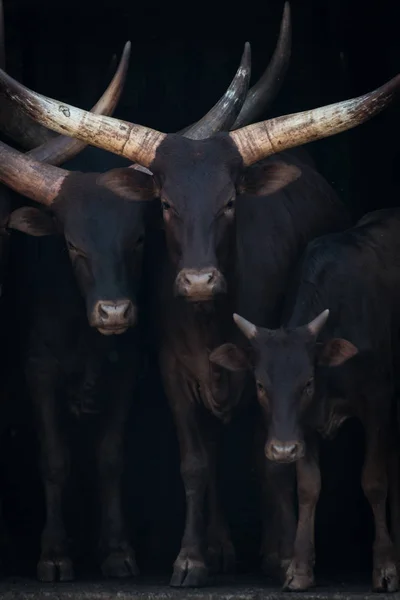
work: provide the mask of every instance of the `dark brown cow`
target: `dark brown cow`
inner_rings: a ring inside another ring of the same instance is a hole
[[[309,245],[300,269],[297,284],[287,300],[286,311],[292,315],[284,320],[282,329],[274,330],[258,327],[235,314],[235,322],[251,343],[246,352],[232,344],[226,344],[214,350],[210,359],[217,364],[232,371],[249,370],[254,374],[259,402],[264,414],[267,431],[265,454],[270,461],[281,463],[296,463],[299,515],[293,558],[287,573],[285,587],[290,590],[303,590],[314,584],[314,517],[320,489],[317,431],[330,439],[348,417],[355,416],[361,420],[366,433],[366,453],[361,484],[372,509],[375,523],[375,539],[373,549],[373,590],[394,592],[398,589],[398,574],[393,545],[386,525],[386,504],[388,488],[389,454],[396,432],[392,417],[394,394],[400,388],[397,374],[399,349],[400,301],[400,243],[399,239],[400,209],[387,209],[368,214],[355,227],[344,232],[321,237]]]
[[[307,241],[322,233],[343,227],[346,221],[345,211],[327,184],[309,164],[292,155],[272,157],[256,166],[252,165],[278,152],[346,130],[365,121],[384,108],[394,97],[400,85],[399,77],[377,90],[359,98],[297,114],[281,117],[201,140],[186,139],[180,135],[163,133],[137,125],[108,118],[100,118],[70,106],[31,92],[2,73],[1,85],[4,92],[42,124],[126,157],[151,170],[146,186],[135,190],[139,194],[161,196],[168,255],[168,260],[161,268],[163,285],[157,286],[161,294],[158,314],[162,320],[161,363],[166,388],[177,425],[182,457],[181,466],[187,498],[186,524],[181,551],[176,561],[172,585],[203,585],[207,580],[204,504],[207,489],[210,497],[212,554],[227,563],[232,558],[232,548],[219,509],[215,492],[215,440],[211,426],[207,427],[209,412],[224,419],[240,396],[242,386],[211,367],[208,358],[211,349],[229,337],[229,322],[226,302],[233,304],[233,295],[223,293],[229,289],[249,299],[251,291],[244,286],[237,290],[229,283],[249,280],[260,295],[269,293],[269,305],[262,316],[272,321],[279,317],[279,303],[296,260]],[[244,254],[253,270],[240,271]],[[257,194],[266,199],[259,204],[265,215],[256,210]],[[267,224],[270,216],[269,233],[254,233]],[[256,309],[262,311],[259,295]],[[260,289],[260,281],[269,288]]]

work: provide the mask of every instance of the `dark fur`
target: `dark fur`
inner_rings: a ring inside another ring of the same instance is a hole
[[[38,241],[38,256],[36,260],[31,252],[29,261],[33,263],[29,298],[19,300],[29,334],[26,361],[27,379],[37,418],[46,501],[46,522],[42,537],[41,556],[38,566],[38,577],[44,581],[72,579],[73,566],[69,556],[62,507],[62,499],[69,472],[69,446],[65,438],[69,418],[93,419],[96,430],[96,452],[101,510],[100,548],[103,574],[111,576],[126,576],[137,572],[134,554],[130,546],[123,519],[120,492],[120,483],[123,461],[123,439],[124,427],[139,367],[140,348],[137,328],[129,330],[135,323],[131,316],[122,319],[119,325],[128,328],[128,332],[118,336],[103,336],[97,330],[96,312],[99,301],[117,302],[122,298],[130,301],[135,309],[139,301],[143,244],[147,202],[137,202],[134,192],[126,190],[125,180],[140,186],[142,174],[132,170],[118,169],[105,175],[74,173],[69,175],[50,210],[24,207],[12,212],[8,226],[35,236],[53,235],[57,236]],[[28,249],[34,247],[33,240],[29,240]]]
[[[320,489],[316,431],[331,438],[346,418],[356,415],[361,421],[366,433],[366,454],[361,484],[374,514],[376,534],[373,551],[373,589],[395,591],[398,587],[398,576],[393,547],[386,525],[386,503],[396,430],[393,418],[394,395],[399,389],[398,375],[400,308],[400,209],[389,209],[368,214],[355,227],[344,232],[324,236],[309,244],[287,303],[283,328],[275,331],[259,328],[257,335],[251,339],[251,351],[246,353],[236,347],[221,347],[214,352],[213,360],[228,368],[251,369],[257,381],[258,396],[267,424],[266,454],[273,461],[296,462],[299,505],[299,517],[293,557],[286,575],[286,587],[293,590],[304,589],[313,584],[314,548],[313,532],[315,509]],[[317,339],[307,325],[326,308],[331,312]],[[392,528],[399,533],[398,506],[392,514]],[[390,481],[397,488],[398,473]]]
[[[172,584],[180,586],[202,586],[207,580],[206,547],[208,542],[209,563],[214,568],[228,568],[234,561],[233,549],[217,495],[215,474],[219,420],[227,421],[243,394],[245,381],[241,374],[233,376],[209,362],[209,355],[213,348],[235,335],[230,317],[235,306],[250,317],[257,314],[265,324],[276,324],[280,318],[280,305],[297,260],[309,240],[321,234],[340,229],[348,225],[347,213],[330,187],[316,171],[309,159],[299,152],[276,156],[246,170],[239,155],[227,134],[220,134],[198,143],[172,134],[160,145],[151,167],[154,177],[154,190],[162,199],[165,239],[161,234],[155,260],[154,313],[158,321],[160,360],[164,383],[177,428],[181,451],[181,470],[187,497],[186,525],[181,550],[175,564]],[[186,288],[187,276],[202,276],[210,272],[209,283]],[[209,506],[208,529],[205,523],[204,504],[207,495]]]

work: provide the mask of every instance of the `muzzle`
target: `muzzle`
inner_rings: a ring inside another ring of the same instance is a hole
[[[215,294],[226,293],[226,282],[224,277],[218,269],[214,268],[206,268],[201,270],[189,269],[182,269],[178,274],[175,281],[175,289],[176,295],[185,297],[188,301],[195,302],[202,302],[211,300]]]
[[[135,326],[137,314],[136,308],[131,301],[127,299],[114,301],[98,301],[93,309],[90,321],[90,326],[97,328],[99,332],[105,335],[116,335],[124,333],[130,327]]]
[[[265,450],[265,455],[269,460],[280,463],[292,463],[304,457],[305,451],[304,441],[293,441],[283,442],[276,439],[273,439],[266,443]]]

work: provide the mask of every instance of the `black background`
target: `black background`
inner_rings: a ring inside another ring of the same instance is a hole
[[[175,131],[200,118],[223,93],[235,73],[245,41],[252,43],[252,80],[256,80],[266,66],[275,46],[284,3],[280,1],[229,3],[142,3],[125,0],[101,1],[5,0],[7,71],[35,90],[87,109],[94,103],[109,79],[111,57],[115,52],[119,57],[126,40],[133,42],[129,74],[123,97],[114,115],[168,132]],[[359,0],[292,0],[293,39],[291,64],[280,94],[264,117],[294,112],[353,97],[374,89],[400,72],[400,4],[394,0],[367,2]],[[160,569],[168,572],[178,551],[183,524],[184,503],[175,433],[154,364],[133,406],[128,428],[125,485],[126,509],[131,532],[135,537],[139,564],[146,574]],[[368,510],[359,485],[364,440],[358,425],[347,422],[335,442],[323,447],[323,491],[317,514],[317,565],[322,571],[355,573],[368,568],[372,528]],[[397,143],[400,121],[400,103],[361,127],[309,146],[319,168],[349,206],[356,217],[372,209],[398,205],[400,157]],[[10,539],[6,567],[19,574],[34,574],[44,513],[42,492],[36,464],[36,445],[29,403],[15,397],[16,417],[3,438],[1,468]],[[241,414],[227,431],[221,482],[239,556],[239,570],[258,569],[259,514],[257,503],[257,484],[251,461],[251,451],[245,418]],[[67,503],[68,525],[83,574],[93,566],[87,550],[95,540],[97,512],[91,507],[97,496],[91,477],[95,470],[90,460],[78,460],[75,468],[83,476],[73,477]],[[90,147],[68,166],[82,170],[105,170],[125,162],[119,158]],[[83,434],[82,453],[90,446]]]

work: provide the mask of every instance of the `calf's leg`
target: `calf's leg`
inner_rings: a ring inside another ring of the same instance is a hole
[[[46,520],[41,540],[41,554],[37,569],[38,580],[49,582],[57,580],[68,581],[74,578],[73,566],[67,551],[67,540],[63,517],[62,504],[63,493],[69,472],[69,454],[62,434],[60,430],[60,422],[57,407],[56,390],[58,379],[58,372],[56,366],[42,365],[32,361],[28,364],[27,373],[28,382],[36,413],[41,454],[41,467],[44,486],[46,507]]]
[[[386,504],[388,489],[388,455],[387,434],[389,425],[382,422],[380,415],[370,411],[365,424],[366,442],[366,454],[362,476],[362,487],[373,512],[375,527],[375,538],[373,548],[373,591],[384,591],[393,592],[397,590],[399,586],[397,565],[396,565],[394,548],[387,528],[386,509]],[[374,403],[379,409],[383,409],[385,401],[381,403]]]
[[[263,502],[262,510],[263,526],[262,551],[262,567],[265,574],[270,575],[285,576],[293,554],[293,547],[296,531],[297,521],[295,511],[294,496],[296,481],[296,472],[295,465],[282,465],[276,464],[265,458],[263,446],[262,498]]]
[[[137,575],[138,571],[134,553],[129,543],[123,516],[121,496],[121,480],[123,469],[123,450],[124,432],[129,406],[129,402],[133,392],[133,383],[130,378],[130,368],[127,373],[123,373],[118,377],[113,379],[114,383],[111,387],[113,394],[105,415],[104,426],[97,450],[97,459],[99,479],[101,511],[101,522],[100,549],[103,557],[102,568],[103,575],[109,577],[125,577]]]
[[[321,486],[317,444],[313,441],[306,445],[306,455],[296,463],[297,471],[297,482],[299,513],[293,557],[287,571],[284,589],[292,591],[303,591],[314,585],[314,570],[315,558],[314,535],[315,511],[320,492]]]

